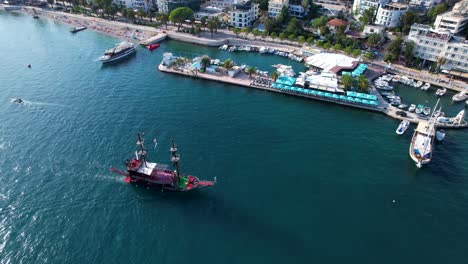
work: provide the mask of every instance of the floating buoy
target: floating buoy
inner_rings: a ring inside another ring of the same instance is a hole
[[[31,68],[31,64],[27,64],[27,67],[30,68]]]
[[[395,203],[395,200],[393,200],[393,203]]]

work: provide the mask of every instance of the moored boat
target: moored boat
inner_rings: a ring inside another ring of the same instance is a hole
[[[127,57],[132,54],[136,51],[136,49],[133,43],[125,42],[120,42],[122,43],[118,44],[115,48],[107,50],[106,51],[104,55],[97,59],[103,63],[106,63],[116,61],[124,58]]]
[[[460,91],[462,92],[458,93],[452,97],[452,99],[455,103],[456,102],[462,101],[468,98],[468,91]]]
[[[430,115],[431,111],[431,108],[427,106],[423,108],[422,113],[427,116]]]
[[[423,90],[428,90],[431,86],[431,84],[430,83],[426,83],[420,88]]]
[[[151,44],[147,46],[147,48],[150,52],[151,51],[161,46],[159,45],[161,44],[155,43],[153,44]]]
[[[403,120],[398,127],[396,131],[396,134],[401,135],[407,130],[410,124],[411,123],[407,120]]]
[[[417,114],[421,114],[424,107],[424,106],[420,104],[418,105],[417,106],[415,110],[416,115]]]
[[[436,95],[438,96],[442,96],[446,93],[447,89],[445,88],[440,88],[436,91]]]
[[[415,111],[416,107],[416,105],[415,104],[411,104],[408,110],[410,112],[411,112]]]
[[[437,141],[441,141],[444,140],[445,136],[445,131],[441,129],[441,130],[436,131],[435,138],[436,136]]]
[[[72,33],[75,33],[86,29],[88,27],[82,26],[80,27],[74,27],[70,29],[71,34]]]
[[[410,146],[409,153],[411,158],[415,161],[418,168],[421,168],[425,164],[429,163],[431,161],[433,149],[433,145],[435,134],[435,124],[430,120],[428,121],[420,121],[413,135]]]
[[[125,182],[130,183],[143,184],[149,187],[154,187],[162,190],[183,192],[210,186],[214,185],[216,181],[200,181],[196,176],[182,174],[179,165],[180,157],[177,153],[177,148],[173,140],[170,149],[172,165],[172,169],[167,165],[147,161],[147,149],[145,149],[143,135],[139,132],[137,135],[137,146],[138,150],[132,158],[125,161],[126,171],[122,171],[111,167],[110,171],[120,174],[126,177]]]

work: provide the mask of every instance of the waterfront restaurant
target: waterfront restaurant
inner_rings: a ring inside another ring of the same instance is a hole
[[[313,55],[306,58],[305,62],[307,66],[311,67],[316,70],[324,72],[332,73],[339,76],[342,71],[352,71],[358,66],[359,62],[357,59],[342,54],[328,53],[318,53],[320,54]]]

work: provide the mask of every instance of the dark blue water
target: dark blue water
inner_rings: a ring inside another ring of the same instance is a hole
[[[398,122],[380,114],[266,92],[160,73],[155,68],[165,51],[177,52],[206,53],[222,59],[231,57],[236,61],[268,70],[271,64],[289,62],[281,58],[250,53],[228,53],[209,48],[168,41],[152,53],[140,47],[135,56],[121,63],[104,67],[94,60],[119,40],[88,31],[70,34],[65,26],[44,19],[34,20],[30,17],[0,13],[0,20],[0,235],[0,263],[348,263],[466,263],[468,231],[468,131],[458,130],[448,131],[446,140],[437,146],[433,161],[424,169],[417,169],[407,154],[412,132],[398,138],[395,132]],[[213,188],[191,193],[161,193],[124,183],[123,178],[108,172],[108,166],[122,167],[122,161],[133,154],[137,131],[146,131],[147,139],[158,138],[159,146],[150,152],[150,160],[167,162],[169,157],[168,145],[171,138],[175,138],[181,152],[183,170],[204,179],[218,178],[218,184]],[[24,98],[27,102],[20,106],[9,101],[16,97]]]

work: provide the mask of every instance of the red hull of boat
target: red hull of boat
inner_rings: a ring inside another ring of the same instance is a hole
[[[148,50],[152,51],[153,50],[159,47],[161,45],[159,44],[155,43],[157,44],[152,44],[147,46]]]

